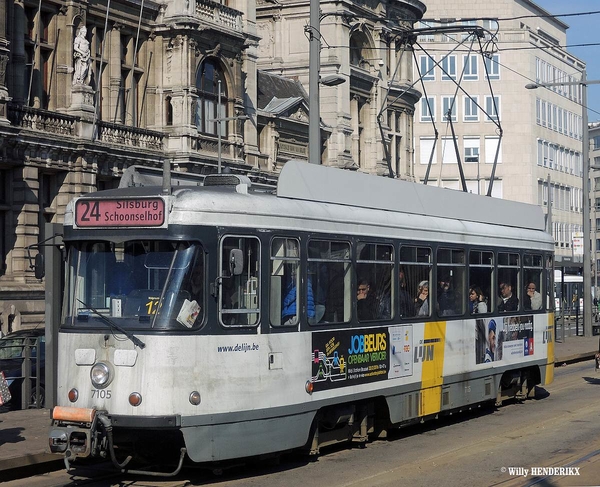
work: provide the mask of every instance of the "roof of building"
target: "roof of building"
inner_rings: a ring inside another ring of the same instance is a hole
[[[263,71],[258,70],[257,75],[258,96],[257,103],[258,109],[265,109],[275,97],[281,102],[287,99],[301,99],[308,104],[308,95],[302,85],[299,81],[288,78]]]

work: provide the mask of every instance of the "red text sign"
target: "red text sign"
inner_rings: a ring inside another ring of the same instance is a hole
[[[138,199],[80,199],[76,202],[75,211],[75,224],[80,227],[153,227],[162,226],[165,221],[165,201],[160,198],[140,198]]]

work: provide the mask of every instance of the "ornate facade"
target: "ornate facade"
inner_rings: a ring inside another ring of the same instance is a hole
[[[220,163],[257,181],[272,183],[286,159],[307,159],[307,133],[308,42],[301,31],[308,18],[308,2],[288,2],[256,5],[255,0],[169,0],[165,2],[112,0],[107,12],[107,1],[67,0],[6,0],[0,8],[0,54],[0,304],[1,332],[44,325],[44,283],[34,278],[30,258],[45,248],[36,246],[53,236],[45,234],[45,223],[62,223],[65,206],[73,197],[116,186],[124,169],[134,164],[158,169],[168,160],[173,169],[198,174],[214,173]],[[322,91],[323,163],[381,174],[388,173],[381,137],[388,138],[396,175],[409,176],[412,150],[412,116],[419,93],[409,88],[412,72],[410,53],[403,50],[411,41],[402,34],[424,13],[424,5],[416,0],[399,0],[376,3],[321,2],[323,39],[332,45],[321,53],[322,73],[343,73],[349,82]],[[258,89],[259,72],[269,83]],[[276,92],[278,86],[292,92]],[[287,79],[279,86],[276,79]]]

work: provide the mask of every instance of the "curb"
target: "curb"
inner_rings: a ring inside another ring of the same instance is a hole
[[[593,351],[594,352],[589,352],[570,355],[565,357],[557,358],[556,357],[554,363],[555,367],[559,367],[565,365],[576,363],[588,360],[593,360],[597,352]]]
[[[0,460],[0,472],[36,465],[55,462],[63,462],[63,459],[55,454],[47,453],[28,454]]]

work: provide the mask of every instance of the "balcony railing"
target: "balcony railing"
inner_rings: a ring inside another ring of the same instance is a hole
[[[8,117],[12,125],[41,132],[64,135],[76,135],[76,124],[78,117],[68,115],[41,109],[34,108],[22,105],[10,104],[8,108]]]
[[[203,154],[216,157],[218,156],[218,139],[210,139],[205,136],[203,137],[192,137],[191,144],[191,149]],[[221,154],[224,159],[229,160],[236,160],[240,162],[244,162],[244,149],[242,143],[232,142],[224,138],[221,140]]]
[[[163,142],[166,135],[161,132],[152,131],[145,129],[137,128],[98,120],[97,125],[98,140],[107,143],[123,145],[130,147],[137,147],[145,149],[159,150],[163,150]]]
[[[78,117],[41,109],[11,103],[8,108],[8,117],[11,125],[43,133],[80,137],[79,128],[80,123],[85,123]],[[98,141],[153,150],[162,150],[165,137],[165,133],[102,121],[97,121]]]
[[[243,14],[236,10],[221,4],[221,3],[209,0],[196,0],[196,14],[203,20],[216,24],[221,25],[229,29],[241,32],[243,28],[242,18]]]

